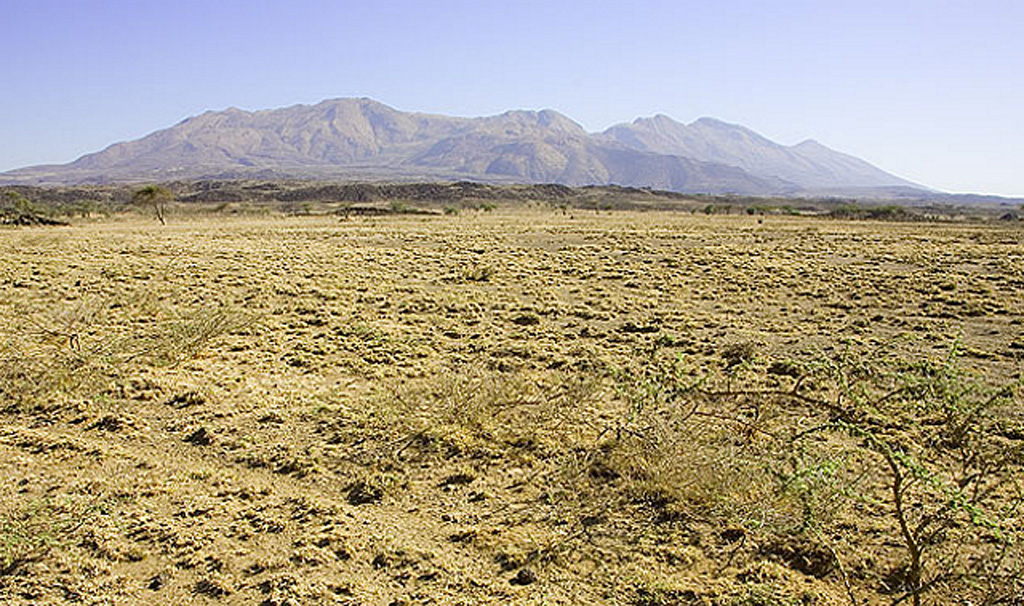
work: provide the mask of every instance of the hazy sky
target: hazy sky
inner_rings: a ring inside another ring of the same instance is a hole
[[[3,58],[0,62],[0,171],[40,163],[66,162],[119,141],[137,138],[208,109],[264,109],[337,97],[368,96],[401,110],[476,116],[516,109],[558,109],[594,132],[645,114],[664,113],[686,123],[705,115],[745,125],[780,143],[794,144],[810,137],[904,177],[939,189],[1024,196],[1024,0],[860,0],[660,1],[606,2],[599,0],[438,1],[186,0],[0,0]]]

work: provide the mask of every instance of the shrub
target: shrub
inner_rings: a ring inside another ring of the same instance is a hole
[[[891,521],[891,533],[905,551],[902,565],[889,576],[890,589],[909,598],[915,606],[921,605],[924,594],[942,586],[968,596],[980,584],[998,585],[999,579],[1011,578],[1022,562],[1011,528],[1024,504],[1017,478],[1024,461],[1024,445],[1007,443],[999,434],[1002,423],[1019,421],[1019,383],[991,385],[964,371],[958,364],[956,345],[945,360],[900,361],[869,364],[842,355],[822,365],[823,376],[831,379],[837,401],[827,430],[842,432],[860,441],[861,450],[873,454],[873,463],[865,461],[865,469],[875,476],[874,497],[882,501]]]
[[[899,544],[899,564],[879,579],[886,591],[919,606],[929,592],[940,593],[942,600],[965,595],[984,604],[1016,590],[1024,558],[1016,533],[1024,512],[1024,497],[1019,480],[1024,461],[1024,445],[1005,438],[1024,428],[1017,383],[990,384],[960,368],[955,348],[945,360],[908,360],[880,351],[858,355],[848,351],[799,363],[785,363],[786,374],[746,374],[741,388],[728,368],[725,377],[688,367],[681,358],[665,359],[656,355],[616,374],[622,407],[573,475],[577,490],[595,477],[607,496],[609,488],[619,503],[641,503],[654,508],[660,520],[681,516],[707,519],[720,527],[734,524],[761,534],[769,552],[814,575],[839,571],[853,601],[853,589],[832,536],[862,540],[854,518],[865,510],[889,520],[886,536],[876,550]],[[811,566],[793,555],[785,544],[802,534],[834,563]],[[744,354],[744,365],[756,363]]]
[[[66,223],[52,217],[52,209],[44,209],[16,191],[6,191],[0,199],[0,225],[6,224],[23,226],[40,225],[66,225]]]
[[[113,314],[115,309],[141,313],[138,307],[146,302],[128,298],[89,298],[64,306],[57,306],[42,311],[22,310],[17,321],[0,330],[0,400],[8,412],[46,409],[62,405],[67,400],[101,393],[108,389],[132,362],[162,366],[174,365],[196,355],[217,338],[229,332],[250,326],[255,320],[249,315],[224,307],[191,309],[173,313],[161,308],[154,309],[146,323],[127,323]]]
[[[714,537],[729,551],[727,566],[738,553],[819,578],[839,574],[852,604],[861,589],[892,594],[894,601],[921,604],[932,595],[938,602],[959,597],[990,605],[1019,591],[1024,558],[1018,538],[1024,504],[1019,478],[1024,464],[1024,445],[1013,438],[1024,432],[1018,385],[987,382],[961,369],[955,349],[946,359],[908,360],[887,350],[816,355],[796,360],[775,360],[748,347],[736,347],[735,365],[708,364],[655,350],[638,355],[627,366],[583,372],[499,372],[477,366],[394,387],[362,422],[361,436],[368,430],[382,437],[367,466],[390,460],[385,469],[409,468],[398,461],[440,462],[463,457],[467,462],[510,459],[534,469],[530,482],[541,496],[519,506],[524,518],[551,521],[554,539],[529,557],[538,562],[599,535],[634,542],[647,535],[660,543],[697,523],[723,530]],[[897,563],[871,576],[879,561]],[[886,520],[883,526],[864,527],[871,520]]]

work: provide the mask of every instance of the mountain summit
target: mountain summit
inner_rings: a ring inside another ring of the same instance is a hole
[[[137,140],[116,144],[67,164],[31,167],[0,174],[0,182],[55,184],[239,177],[350,179],[467,179],[501,182],[555,182],[571,185],[614,184],[690,192],[757,194],[796,194],[829,190],[918,187],[863,161],[811,141],[794,146],[779,145],[746,128],[704,117],[686,126],[662,114],[611,127],[602,133],[590,134],[570,118],[554,110],[513,110],[494,116],[470,118],[403,112],[368,98],[347,98],[270,110],[246,111],[235,108],[206,112]]]

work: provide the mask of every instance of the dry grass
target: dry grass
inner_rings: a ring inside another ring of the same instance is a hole
[[[14,489],[3,500],[0,600],[16,604],[41,603],[381,603],[884,604],[899,600],[946,604],[954,596],[990,605],[1019,602],[1022,411],[1019,391],[1024,253],[1018,228],[1010,226],[847,223],[812,218],[464,211],[458,214],[337,220],[323,217],[183,218],[162,229],[151,222],[102,222],[63,228],[4,229],[0,245],[0,472]]]

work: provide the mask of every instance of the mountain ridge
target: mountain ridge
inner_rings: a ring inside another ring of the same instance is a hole
[[[204,112],[134,140],[116,143],[65,164],[28,167],[0,174],[0,183],[67,184],[192,179],[234,174],[240,177],[267,173],[298,178],[470,179],[488,182],[560,183],[568,185],[614,184],[692,193],[795,195],[829,189],[906,187],[927,190],[862,161],[809,140],[794,146],[782,146],[743,126],[705,117],[686,125],[662,114],[612,126],[601,133],[589,133],[578,123],[556,110],[511,110],[496,115],[471,118],[401,111],[368,97],[328,99],[315,104],[249,111],[236,108]]]
[[[887,187],[898,186],[929,189],[887,173],[860,159],[831,149],[812,139],[788,147],[774,142],[746,127],[707,117],[700,118],[689,124],[680,123],[661,113],[649,118],[638,118],[631,123],[615,125],[605,130],[599,136],[644,151],[689,157],[705,161],[737,166],[753,174],[776,177],[796,183],[806,189],[837,187]]]

